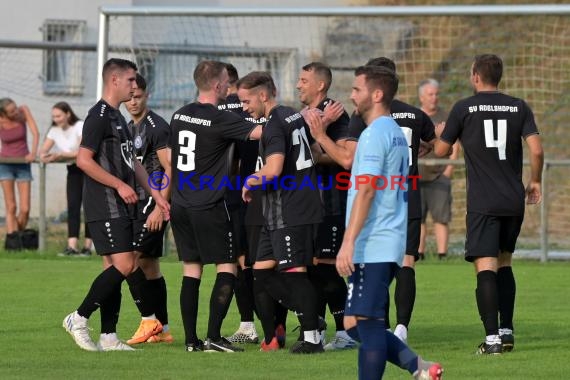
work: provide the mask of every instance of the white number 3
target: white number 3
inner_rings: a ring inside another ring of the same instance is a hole
[[[506,160],[506,154],[507,132],[507,121],[503,119],[497,121],[497,140],[494,139],[493,126],[493,120],[488,119],[484,121],[484,129],[486,148],[497,148],[498,150],[499,160]]]

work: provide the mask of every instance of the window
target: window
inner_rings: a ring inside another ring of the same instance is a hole
[[[84,52],[80,51],[57,49],[45,49],[43,59],[43,89],[45,94],[50,95],[82,95],[84,90],[82,73],[83,67],[83,60]],[[77,44],[83,43],[86,26],[86,22],[81,20],[53,20],[49,19],[44,21],[42,29],[43,33],[43,40],[46,42]]]

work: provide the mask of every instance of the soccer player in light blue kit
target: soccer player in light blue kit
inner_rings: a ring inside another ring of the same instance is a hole
[[[408,173],[408,146],[407,141],[399,126],[390,116],[390,106],[398,87],[398,78],[394,72],[383,67],[363,66],[356,69],[351,97],[359,113],[368,126],[359,139],[352,168],[351,185],[347,202],[347,225],[342,245],[337,258],[337,271],[344,276],[349,276],[349,288],[345,315],[356,317],[356,326],[346,331],[355,339],[361,341],[358,362],[360,380],[382,379],[387,360],[406,369],[417,379],[441,379],[443,370],[440,364],[424,361],[386,328],[386,316],[389,299],[389,286],[402,262],[406,244],[407,206],[406,177]]]

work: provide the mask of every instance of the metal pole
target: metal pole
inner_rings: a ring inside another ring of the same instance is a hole
[[[99,22],[99,32],[98,39],[97,60],[97,99],[94,100],[97,101],[102,97],[103,87],[102,72],[104,63],[107,59],[108,45],[108,41],[109,33],[108,26],[109,16],[100,9]]]
[[[40,161],[39,166],[39,175],[40,179],[39,184],[39,201],[40,205],[39,216],[39,231],[38,246],[40,254],[45,252],[46,246],[46,236],[47,232],[46,223],[46,164]]]
[[[540,209],[541,227],[540,235],[541,239],[541,262],[547,262],[548,258],[548,204],[549,200],[548,193],[548,172],[550,165],[545,161],[543,165],[542,188],[542,200]]]

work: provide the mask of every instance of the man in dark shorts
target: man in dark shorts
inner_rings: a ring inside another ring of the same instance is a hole
[[[226,339],[221,337],[220,330],[233,296],[237,270],[237,253],[234,246],[230,218],[224,198],[227,190],[230,186],[228,151],[234,141],[260,138],[261,128],[233,113],[220,110],[216,107],[226,99],[229,82],[228,72],[224,63],[215,61],[201,61],[194,71],[194,80],[199,92],[197,101],[186,105],[174,113],[171,122],[171,136],[169,144],[172,150],[172,228],[180,260],[183,264],[183,276],[180,298],[182,316],[185,332],[186,351],[232,352],[244,350],[234,346]],[[196,331],[198,308],[199,288],[204,264],[215,264],[217,273],[211,296],[207,336],[205,343],[198,339]]]
[[[260,144],[260,154],[264,166],[247,179],[242,192],[245,201],[251,201],[251,189],[258,185],[264,189],[263,202],[265,225],[261,232],[254,269],[254,288],[257,311],[264,331],[265,338],[261,345],[261,351],[279,350],[279,344],[275,335],[274,312],[275,299],[298,314],[304,339],[291,346],[291,353],[311,353],[324,352],[318,328],[317,301],[315,290],[307,275],[307,266],[312,264],[317,225],[322,219],[322,208],[316,181],[316,174],[311,147],[313,143],[302,115],[291,108],[278,105],[275,98],[276,90],[272,77],[267,72],[252,72],[238,81],[238,94],[244,109],[255,119],[265,116],[267,120]],[[314,113],[310,113],[308,117],[321,118]]]
[[[356,342],[346,334],[343,323],[347,292],[346,282],[338,273],[335,266],[337,254],[344,235],[347,191],[339,189],[337,175],[345,170],[326,155],[322,155],[316,167],[318,178],[321,182],[322,196],[324,207],[324,215],[323,222],[318,226],[315,259],[315,265],[308,268],[309,277],[315,286],[318,297],[318,311],[320,316],[324,318],[327,304],[335,322],[336,332],[333,340],[325,345],[325,350],[343,349],[356,347]],[[327,94],[332,82],[332,73],[328,66],[320,62],[312,62],[302,67],[296,87],[299,93],[299,100],[309,109],[317,109],[324,113],[335,107],[341,107],[340,117],[330,123],[324,132],[333,142],[337,143],[348,138],[349,134],[348,130],[349,116],[343,109],[342,104],[329,99]],[[317,136],[312,137],[318,141]]]
[[[349,290],[345,313],[356,320],[356,326],[351,328],[349,334],[361,341],[358,358],[358,380],[382,379],[387,360],[410,372],[417,379],[440,380],[443,370],[439,364],[425,361],[412,351],[407,345],[386,329],[390,284],[403,260],[406,238],[407,210],[408,200],[405,178],[408,174],[409,158],[409,142],[402,129],[390,116],[390,106],[398,87],[398,79],[394,71],[379,66],[362,66],[356,69],[351,97],[359,114],[367,125],[357,146],[350,177],[355,185],[349,189],[347,204],[347,225],[341,248],[337,257],[336,266],[340,274],[348,277]],[[400,178],[401,183],[382,189],[377,187],[378,178]]]
[[[159,259],[162,255],[164,234],[167,224],[163,219],[160,212],[152,198],[142,188],[137,187],[139,198],[138,207],[138,215],[134,225],[136,248],[139,266],[144,273],[133,283],[129,284],[130,290],[135,300],[141,292],[146,292],[151,303],[149,306],[162,326],[162,331],[144,340],[147,334],[145,311],[140,309],[145,305],[136,303],[143,318],[139,327],[131,339],[126,343],[133,344],[148,342],[153,343],[165,342],[170,344],[173,340],[168,323],[167,300],[167,290],[165,280],[161,272]],[[129,131],[133,139],[135,157],[142,163],[150,177],[150,185],[161,191],[164,198],[169,199],[170,188],[167,183],[171,175],[170,162],[170,150],[168,146],[170,127],[164,119],[148,108],[147,103],[149,95],[146,80],[137,72],[136,79],[136,86],[132,99],[124,104],[132,118],[128,125]]]
[[[465,259],[474,264],[477,275],[476,299],[479,312],[487,336],[477,349],[478,354],[500,354],[514,349],[513,321],[516,287],[512,266],[512,257],[523,220],[525,207],[525,189],[522,182],[523,152],[521,138],[527,142],[531,170],[529,183],[526,189],[527,204],[538,204],[541,199],[541,185],[543,161],[543,149],[532,111],[525,101],[499,92],[498,87],[504,67],[501,58],[492,54],[477,55],[472,63],[470,80],[476,95],[457,102],[451,111],[434,151],[437,156],[443,156],[457,140],[461,141],[465,156],[467,176],[467,202]]]
[[[420,238],[421,218],[421,203],[418,176],[418,157],[420,145],[420,140],[433,144],[435,140],[434,126],[429,117],[421,110],[394,98],[390,109],[392,118],[396,121],[401,128],[408,142],[409,150],[409,163],[408,198],[409,196],[406,252],[403,264],[396,274],[396,280],[395,301],[397,313],[397,324],[393,333],[405,342],[407,338],[407,328],[410,322],[416,295],[415,270],[415,262],[419,257],[418,251]],[[359,137],[367,126],[360,115],[354,113],[351,118],[349,125],[350,136],[348,140],[335,144],[324,137],[318,140],[326,153],[341,165],[347,169],[351,167]],[[390,58],[380,57],[369,61],[366,65],[385,67],[395,72],[395,64]]]
[[[235,297],[240,317],[240,325],[236,332],[227,338],[232,343],[253,343],[257,344],[259,340],[254,321],[255,303],[253,293],[253,271],[252,266],[255,259],[255,250],[258,241],[249,241],[248,236],[252,235],[252,230],[256,227],[245,225],[246,216],[252,206],[244,202],[241,197],[241,185],[238,181],[242,181],[249,175],[254,173],[258,156],[259,142],[254,140],[236,142],[234,151],[230,151],[233,168],[237,175],[232,177],[233,189],[228,190],[226,194],[226,200],[231,217],[235,247],[238,253],[238,266],[237,279],[235,287]],[[237,70],[232,64],[226,62],[226,67],[229,77],[229,85],[228,94],[224,102],[218,105],[218,109],[235,113],[244,119],[258,125],[265,124],[265,119],[255,120],[244,110],[237,94],[237,82],[239,78]],[[259,231],[263,223],[262,210],[258,209]],[[258,231],[253,237],[256,240],[259,236]]]
[[[134,350],[117,338],[116,331],[121,299],[121,286],[123,279],[132,284],[139,277],[142,271],[137,265],[134,249],[134,222],[138,197],[134,189],[136,181],[153,196],[165,219],[168,219],[169,206],[159,192],[148,187],[148,177],[144,168],[133,155],[132,140],[127,128],[127,123],[118,109],[121,103],[131,99],[135,86],[136,65],[131,61],[113,58],[104,63],[103,74],[104,87],[102,99],[90,110],[84,124],[81,144],[77,158],[77,165],[86,174],[84,188],[84,205],[86,220],[98,253],[103,257],[104,270],[93,282],[89,291],[80,307],[64,319],[63,326],[81,348],[90,351]],[[99,306],[101,310],[101,337],[97,347],[90,338],[87,320]],[[162,327],[156,319],[152,319],[152,326],[148,325],[147,338],[161,331]],[[134,301],[147,305],[147,301],[142,296]]]

